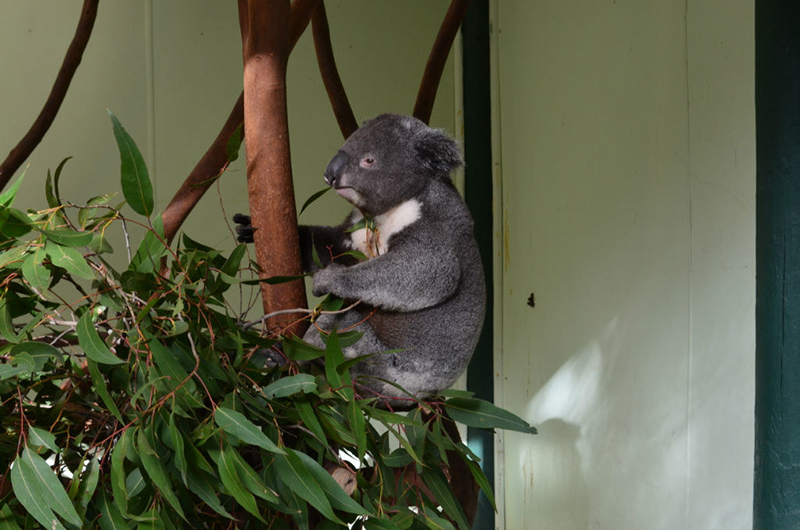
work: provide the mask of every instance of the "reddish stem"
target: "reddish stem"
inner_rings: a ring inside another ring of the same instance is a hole
[[[420,86],[414,109],[413,115],[424,122],[429,123],[439,84],[451,47],[460,27],[469,5],[469,0],[452,0],[441,26],[429,56]]]
[[[320,2],[312,16],[312,29],[316,53],[322,79],[329,97],[337,122],[345,139],[358,129],[358,123],[354,115],[336,66],[331,42],[328,22],[325,9],[324,2]]]

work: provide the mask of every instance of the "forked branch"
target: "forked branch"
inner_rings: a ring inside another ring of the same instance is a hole
[[[233,108],[227,120],[217,136],[204,155],[192,170],[167,206],[162,216],[167,242],[171,242],[187,217],[218,176],[224,171],[228,163],[226,148],[229,140],[235,131],[244,121],[244,102],[242,93]],[[296,0],[291,4],[290,21],[291,32],[290,39],[290,48],[294,47],[309,23],[312,13],[320,0]]]
[[[38,145],[51,126],[62,104],[73,77],[81,61],[83,53],[89,41],[96,17],[99,0],[84,0],[80,18],[73,38],[67,51],[51,91],[42,109],[29,130],[16,146],[12,149],[0,166],[0,191],[4,188],[14,174]]]

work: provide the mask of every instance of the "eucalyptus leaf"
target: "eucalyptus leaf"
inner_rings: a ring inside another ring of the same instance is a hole
[[[70,273],[81,278],[88,279],[94,279],[96,274],[87,263],[82,253],[75,249],[57,244],[53,241],[48,241],[45,246],[45,250],[50,259],[53,264],[66,270]]]
[[[18,456],[15,460],[10,472],[11,484],[16,497],[29,514],[47,529],[56,530],[66,530],[50,508],[46,497],[40,486],[39,480],[32,465]]]
[[[263,388],[262,392],[267,399],[281,398],[290,396],[300,392],[305,393],[316,393],[317,389],[316,380],[315,376],[308,374],[298,374],[293,376],[283,377],[277,380]]]
[[[536,434],[537,430],[522,419],[510,412],[500,408],[486,401],[475,398],[468,398],[456,397],[445,401],[445,405],[452,419],[467,426],[488,429],[500,428],[531,434]]]
[[[69,523],[76,526],[80,526],[83,522],[74,507],[62,485],[52,470],[42,458],[26,446],[22,455],[22,463],[29,465],[35,479],[38,483],[44,498],[44,500],[48,507],[62,517]]]
[[[169,505],[184,519],[186,518],[168,474],[160,458],[147,439],[144,430],[139,429],[137,436],[137,444],[142,464],[147,474]]]
[[[340,524],[344,524],[334,513],[328,500],[322,489],[306,468],[302,460],[294,450],[287,448],[285,454],[275,455],[275,465],[282,481],[300,497],[309,503],[328,519]]]
[[[79,344],[88,358],[100,364],[120,364],[124,362],[111,352],[104,342],[99,336],[92,321],[91,311],[87,311],[79,320],[77,326],[77,332]]]
[[[125,199],[134,211],[141,215],[149,217],[153,211],[154,204],[153,197],[153,190],[148,171],[143,157],[135,142],[114,114],[109,109],[108,113],[112,122],[112,127],[120,155],[120,168],[122,189]]]
[[[219,406],[214,413],[214,420],[220,428],[247,443],[261,447],[265,450],[279,454],[283,454],[283,450],[280,448],[261,431],[262,430],[242,414],[231,409]]]

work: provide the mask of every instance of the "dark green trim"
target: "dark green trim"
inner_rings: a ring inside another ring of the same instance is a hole
[[[756,134],[757,156],[756,215],[756,364],[754,529],[800,528],[800,2],[780,0],[756,0]]]
[[[487,304],[485,325],[467,374],[467,388],[482,399],[493,401],[493,332],[492,328],[493,298],[492,280],[493,248],[491,104],[489,29],[489,0],[472,0],[462,27],[463,43],[463,85],[465,168],[465,193],[466,201],[475,222],[475,233],[481,253],[487,286]],[[481,459],[482,468],[492,484],[494,477],[493,435],[485,431],[469,428],[467,442],[469,446]],[[473,529],[494,529],[495,513],[487,498],[481,493]]]

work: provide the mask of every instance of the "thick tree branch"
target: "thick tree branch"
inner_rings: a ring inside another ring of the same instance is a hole
[[[429,56],[415,105],[413,115],[424,122],[429,123],[436,95],[445,64],[451,48],[469,5],[469,0],[452,0]]]
[[[286,88],[286,68],[291,45],[289,17],[290,5],[289,0],[238,0],[243,47],[244,77],[244,122],[248,186],[248,193],[252,223],[257,229],[254,234],[255,249],[261,278],[301,274],[299,243],[290,156]],[[265,314],[287,308],[306,307],[305,285],[302,280],[274,285],[262,283],[262,294]],[[267,322],[270,329],[281,329],[284,324],[278,316]],[[285,330],[290,333],[301,334],[303,330],[298,325]]]
[[[192,170],[167,206],[162,216],[164,224],[166,240],[170,243],[192,210],[216,179],[225,169],[228,163],[226,149],[228,141],[238,126],[244,122],[244,101],[242,92],[233,108],[227,120],[213,142],[204,155]],[[291,32],[291,47],[292,50],[308,25],[313,11],[320,0],[294,0],[291,6],[290,20]]]
[[[358,129],[358,123],[354,115],[336,66],[331,42],[328,22],[324,5],[324,1],[320,1],[312,16],[312,30],[317,58],[322,78],[332,106],[336,120],[345,139]]]
[[[12,150],[0,166],[0,190],[2,190],[14,174],[38,145],[52,124],[64,99],[73,77],[81,61],[83,53],[90,38],[96,17],[99,0],[84,0],[80,18],[73,38],[67,51],[56,79],[46,102],[40,113],[27,133]]]

